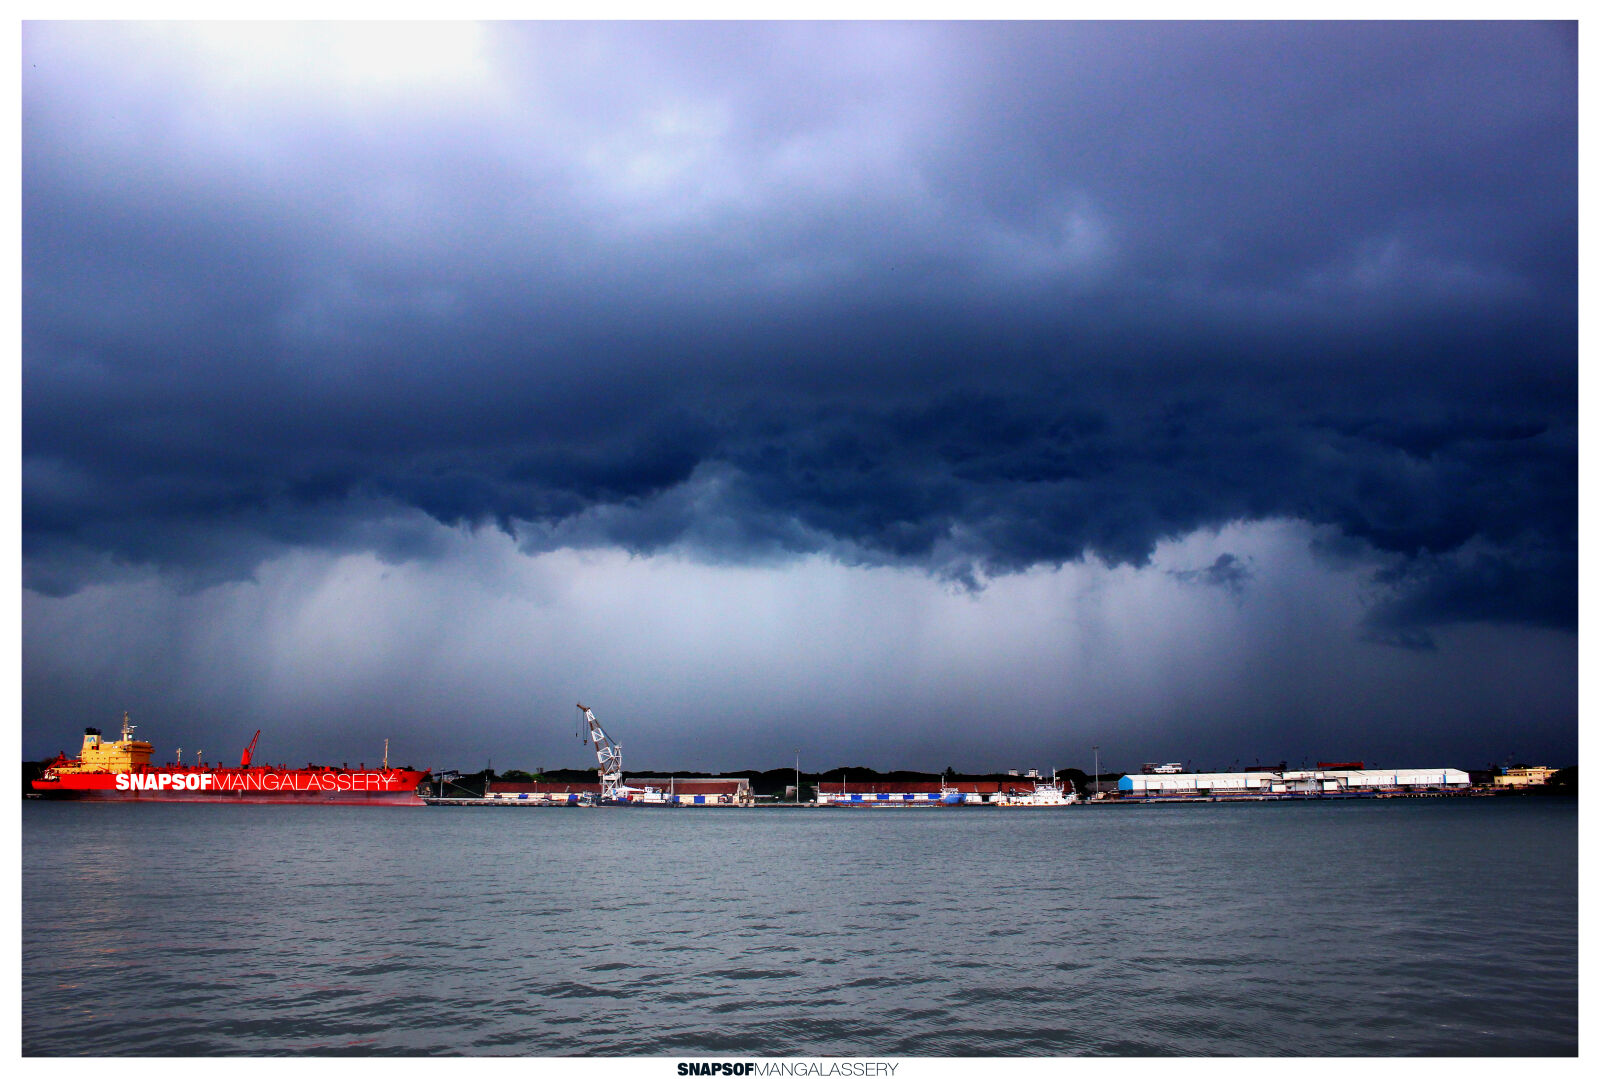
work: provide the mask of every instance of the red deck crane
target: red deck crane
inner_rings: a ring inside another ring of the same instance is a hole
[[[252,757],[258,741],[260,733],[260,729],[258,729],[250,744],[244,749],[241,759],[240,768],[243,769],[250,767]]]

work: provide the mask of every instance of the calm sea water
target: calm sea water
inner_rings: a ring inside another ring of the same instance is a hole
[[[843,1055],[1291,1054],[1564,1055],[1577,1053],[1577,810],[1568,800],[1462,800],[1001,810],[593,810],[25,804],[22,821],[22,1041],[25,1054],[230,1054]]]

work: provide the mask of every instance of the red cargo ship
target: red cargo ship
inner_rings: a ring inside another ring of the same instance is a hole
[[[386,749],[384,766],[376,770],[311,766],[299,770],[251,764],[260,731],[243,752],[239,767],[149,763],[152,744],[132,738],[134,728],[125,712],[121,739],[106,743],[98,728],[86,728],[80,758],[68,760],[63,753],[31,784],[34,791],[47,798],[71,799],[281,804],[294,803],[389,805],[424,805],[417,787],[428,771],[388,767]]]

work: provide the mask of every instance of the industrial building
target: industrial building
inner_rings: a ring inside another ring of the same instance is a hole
[[[820,805],[855,802],[869,802],[938,803],[945,791],[939,782],[886,782],[818,783],[816,789],[816,802]]]
[[[591,799],[598,797],[601,788],[599,783],[569,782],[516,782],[490,781],[483,797],[490,800],[508,800],[529,801],[541,804],[576,804],[587,795]]]
[[[643,804],[709,805],[751,805],[754,801],[747,778],[712,778],[678,779],[668,777],[633,779],[619,786],[618,800]],[[492,781],[483,796],[490,800],[522,801],[545,805],[574,805],[599,798],[603,788],[599,782],[512,782]]]
[[[626,780],[626,788],[636,800],[648,803],[661,802],[685,805],[753,805],[754,799],[748,778],[738,777],[694,778],[655,777],[634,777]]]
[[[1125,800],[1228,798],[1263,799],[1322,797],[1353,797],[1411,793],[1437,793],[1468,790],[1471,782],[1466,772],[1451,768],[1384,769],[1320,769],[1303,770],[1125,775],[1118,782],[1118,795]]]
[[[945,782],[933,781],[893,781],[818,783],[816,800],[818,805],[895,804],[998,804],[1006,799],[1032,795],[1042,781],[1026,778],[1007,779],[1003,780],[977,780],[953,779]],[[959,795],[959,799],[948,796]]]
[[[1494,786],[1501,788],[1522,788],[1547,784],[1557,769],[1546,766],[1519,766],[1505,769],[1504,773],[1494,777]]]

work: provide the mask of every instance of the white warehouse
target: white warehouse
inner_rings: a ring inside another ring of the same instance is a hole
[[[1468,789],[1471,782],[1466,772],[1451,768],[1418,768],[1410,769],[1319,769],[1307,770],[1157,774],[1129,774],[1118,780],[1119,797],[1132,800],[1199,798],[1267,798],[1352,797],[1407,793],[1438,793]]]

